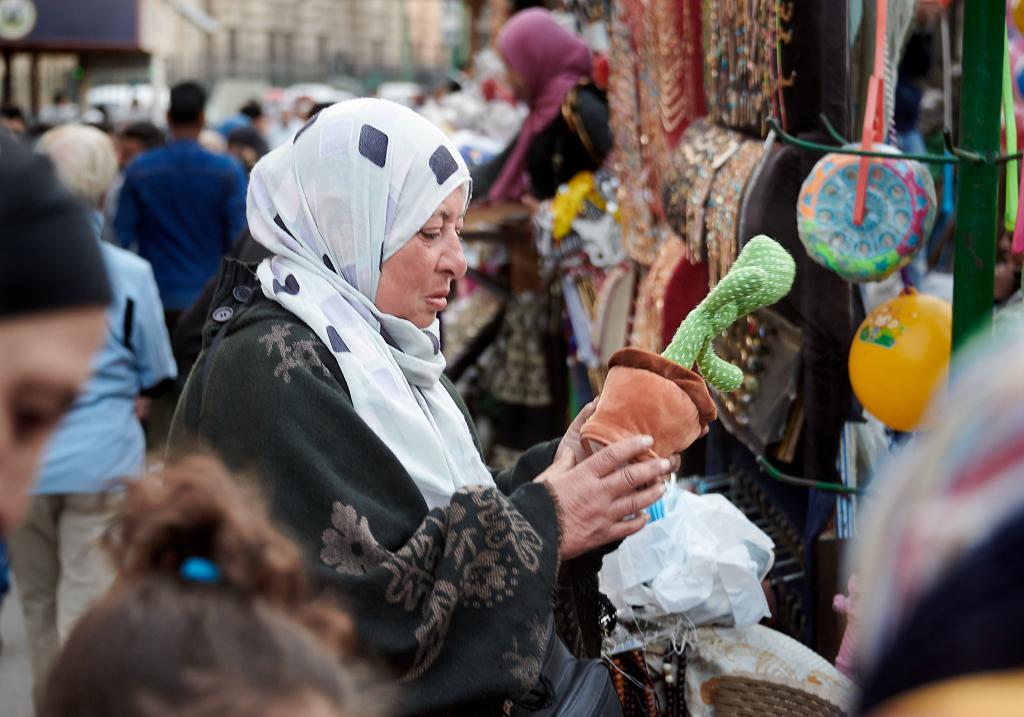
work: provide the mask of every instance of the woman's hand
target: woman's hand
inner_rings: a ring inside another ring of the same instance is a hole
[[[614,443],[578,464],[572,452],[559,450],[554,463],[535,480],[544,481],[558,502],[561,534],[560,555],[562,560],[568,560],[608,543],[620,540],[640,530],[648,519],[643,509],[657,501],[666,491],[661,479],[672,471],[672,460],[659,458],[629,463],[645,453],[653,443],[651,436],[637,436]]]
[[[597,398],[583,407],[564,435],[555,454],[554,464],[567,452],[573,455],[576,463],[581,462],[591,455],[590,451],[581,444],[581,431],[583,426],[595,412],[597,405]],[[678,471],[681,465],[681,454],[673,454],[669,459],[671,463],[670,472]],[[705,427],[701,435],[702,437],[707,434],[709,427]]]
[[[575,458],[574,463],[582,462],[590,454],[582,447],[580,435],[583,426],[595,411],[597,404],[596,399],[583,407],[571,424],[560,443],[555,455],[554,464],[567,452]]]

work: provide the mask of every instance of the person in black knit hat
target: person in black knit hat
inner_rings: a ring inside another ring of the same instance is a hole
[[[79,387],[90,374],[90,363],[105,329],[105,310],[111,298],[107,276],[87,213],[59,183],[46,159],[34,156],[6,131],[0,130],[0,279],[0,413],[0,535],[8,534],[24,513],[28,492],[44,443],[74,399]]]

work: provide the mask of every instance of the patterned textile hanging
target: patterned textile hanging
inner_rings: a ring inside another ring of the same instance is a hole
[[[638,84],[639,61],[636,52],[636,23],[628,23],[630,10],[626,2],[616,3],[610,25],[609,80],[608,99],[614,142],[611,164],[613,171],[621,182],[617,197],[622,226],[623,245],[628,256],[644,266],[649,266],[656,255],[657,243],[652,227],[651,199],[653,195],[649,182],[649,158],[646,146],[650,140],[642,133]]]
[[[701,0],[651,0],[652,7],[648,10],[649,24],[649,38],[654,53],[658,91],[658,101],[661,124],[669,149],[674,149],[691,120],[706,113],[703,83],[701,33]]]
[[[662,193],[671,170],[672,153],[690,122],[705,112],[702,66],[700,0],[622,0],[616,3],[610,20],[609,101],[616,148],[612,166],[622,181],[619,197],[627,255],[646,267],[653,262],[664,234],[652,225],[663,216]]]

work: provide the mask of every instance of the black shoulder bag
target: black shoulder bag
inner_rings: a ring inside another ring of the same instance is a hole
[[[531,709],[523,700],[512,711],[512,717],[623,717],[622,707],[614,688],[607,666],[600,660],[580,659],[573,656],[555,630],[553,618],[549,623],[547,645],[538,686],[530,695],[543,691],[547,693],[547,699],[540,705]]]

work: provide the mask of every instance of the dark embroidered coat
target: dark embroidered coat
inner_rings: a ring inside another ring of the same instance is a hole
[[[316,581],[338,596],[355,617],[361,639],[369,651],[393,667],[400,681],[402,710],[408,714],[499,714],[505,700],[530,696],[537,685],[545,633],[559,590],[557,509],[546,487],[531,480],[551,463],[557,442],[540,445],[525,454],[512,470],[494,475],[497,487],[458,491],[447,508],[428,511],[415,484],[388,448],[355,413],[344,378],[331,352],[308,326],[261,294],[246,266],[227,261],[204,334],[204,348],[188,380],[172,426],[169,452],[178,455],[200,448],[213,449],[231,468],[252,473],[262,481],[276,517],[303,548]],[[583,652],[577,609],[565,584],[558,624],[570,647]],[[445,384],[465,414],[465,407],[451,385]],[[581,572],[593,583],[595,564]]]

